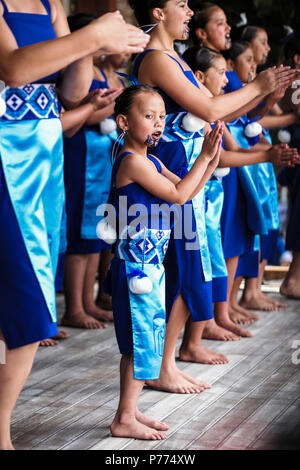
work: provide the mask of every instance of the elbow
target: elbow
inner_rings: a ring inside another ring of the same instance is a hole
[[[16,88],[26,84],[26,81],[25,83],[23,78],[23,80],[21,79],[22,75],[20,73],[16,73],[18,72],[15,67],[6,67],[1,69],[0,73],[0,77],[4,82],[6,86],[12,88]]]

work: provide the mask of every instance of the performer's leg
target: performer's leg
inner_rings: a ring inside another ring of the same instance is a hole
[[[96,280],[96,276],[98,271],[99,261],[99,253],[88,254],[88,256],[85,275],[84,279],[83,292],[83,306],[86,313],[91,316],[98,320],[111,321],[113,320],[113,316],[111,312],[106,311],[97,306],[95,302],[95,296],[94,291]]]
[[[293,251],[293,259],[288,272],[280,287],[280,293],[285,296],[293,298],[298,299],[300,298],[300,251]]]
[[[63,318],[61,324],[65,326],[92,329],[100,329],[105,326],[89,315],[84,310],[82,297],[83,295],[83,289],[88,257],[87,255],[75,254],[67,254],[65,261],[65,283],[64,288],[66,303],[66,310]]]
[[[0,364],[0,450],[13,450],[13,446],[11,440],[10,430],[11,416],[13,409],[20,393],[23,388],[31,370],[33,362],[39,343],[37,342],[32,344],[9,350],[6,347],[5,356],[5,364]],[[4,340],[0,330],[0,340],[4,342]]]
[[[252,324],[254,321],[259,319],[259,316],[250,312],[245,308],[237,302],[240,285],[244,277],[240,276],[234,280],[229,301],[229,315],[232,321],[237,324]],[[257,282],[257,278],[249,278],[245,280],[245,285],[248,286],[247,282],[249,282],[250,288],[253,289],[255,288]],[[244,288],[247,289],[247,287]]]
[[[106,250],[101,250],[100,254],[100,258],[98,270],[98,292],[97,296],[96,303],[99,307],[105,310],[112,310],[112,301],[111,297],[107,293],[103,291],[102,286],[107,274],[111,260],[113,256],[111,250],[104,249]]]
[[[203,332],[206,322],[204,321],[192,322],[190,316],[186,324],[183,340],[180,349],[180,359],[184,361],[192,362],[196,362],[206,364],[224,364],[229,362],[227,358],[223,354],[219,354],[209,350],[202,345],[201,343]]]
[[[167,426],[163,423],[159,423],[148,418],[140,413],[137,408],[138,399],[144,385],[144,381],[134,379],[133,362],[133,357],[131,353],[130,355],[122,355],[120,366],[120,398],[117,411],[113,421],[110,427],[112,435],[116,437],[129,437],[138,439],[157,440],[166,439],[167,435],[152,427],[149,427],[149,424],[156,425],[160,425],[161,429],[167,430]]]

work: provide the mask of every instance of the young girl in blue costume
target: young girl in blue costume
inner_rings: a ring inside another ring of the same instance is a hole
[[[84,126],[70,138],[64,138],[64,147],[65,163],[64,168],[66,191],[67,243],[65,262],[64,290],[66,301],[66,311],[61,323],[66,326],[97,329],[107,327],[100,320],[108,321],[112,319],[112,314],[96,305],[94,293],[95,281],[99,263],[99,258],[107,258],[110,247],[98,239],[96,233],[97,218],[96,213],[98,205],[106,202],[108,198],[111,175],[111,163],[110,158],[112,147],[118,135],[115,122],[111,116],[114,108],[114,100],[121,92],[124,86],[117,77],[113,70],[108,79],[101,62],[102,54],[94,54],[94,78],[90,88],[90,92],[95,89],[102,89],[109,90],[108,105],[89,116]],[[93,17],[81,14],[69,18],[69,22],[71,31],[76,31],[93,21]],[[106,59],[108,63],[123,63],[125,59],[120,55],[109,55]],[[117,78],[112,82],[111,78],[114,74]]]
[[[126,24],[119,12],[103,16],[81,31],[70,35],[64,11],[59,0],[22,0],[0,1],[0,77],[2,87],[1,100],[0,141],[1,170],[0,201],[1,220],[5,220],[6,229],[1,231],[0,242],[0,260],[1,264],[0,283],[0,339],[6,343],[6,364],[0,366],[0,449],[12,449],[10,430],[11,414],[18,396],[26,381],[40,340],[57,334],[54,280],[58,254],[60,222],[63,202],[62,131],[58,113],[55,86],[58,70],[64,69],[60,89],[65,101],[76,105],[86,95],[90,85],[92,69],[91,55],[98,50],[116,52],[140,52],[149,39],[137,29]]]
[[[203,140],[202,126],[197,120],[197,126],[189,126],[193,118],[188,117],[185,127],[182,121],[188,112],[209,122],[216,120],[244,105],[259,95],[272,91],[282,80],[289,79],[290,72],[274,70],[265,71],[257,77],[257,81],[229,96],[207,97],[195,79],[192,72],[174,50],[174,41],[188,39],[189,31],[188,24],[193,14],[186,1],[164,0],[158,1],[150,0],[146,2],[130,1],[140,25],[156,24],[155,28],[150,32],[151,38],[149,46],[145,54],[138,56],[136,63],[136,74],[140,83],[146,83],[157,88],[165,99],[167,114],[166,129],[159,147],[160,157],[169,169],[180,174],[193,163],[194,159],[199,153]],[[189,234],[189,239],[171,239],[165,262],[166,271],[167,313],[172,312],[168,321],[164,357],[159,381],[152,381],[151,386],[169,391],[183,393],[193,379],[184,375],[178,370],[175,360],[175,349],[177,339],[190,314],[194,320],[192,330],[188,329],[189,344],[193,344],[193,350],[188,351],[181,347],[180,354],[181,359],[209,363],[226,362],[226,358],[202,347],[200,343],[205,321],[212,318],[211,269],[206,237],[203,192],[184,208],[196,224],[200,250],[194,243],[189,251],[184,251],[185,242],[193,242]]]
[[[110,199],[116,211],[117,238],[110,270],[110,279],[116,334],[121,354],[120,377],[120,399],[117,412],[111,426],[112,436],[145,439],[163,439],[167,436],[162,431],[168,429],[165,424],[151,419],[141,414],[137,407],[138,398],[142,390],[145,380],[154,380],[159,378],[164,347],[165,325],[165,289],[163,261],[168,246],[171,229],[170,208],[175,209],[175,215],[180,217],[182,204],[191,199],[199,192],[218,164],[222,135],[222,128],[219,121],[211,133],[205,137],[201,153],[196,159],[190,170],[182,179],[167,169],[157,157],[152,155],[149,146],[156,146],[163,133],[165,124],[165,109],[164,102],[157,91],[146,85],[138,85],[127,88],[116,101],[115,111],[118,127],[124,132],[124,145],[113,166],[111,195]],[[191,387],[191,393],[197,393],[197,386]]]
[[[234,167],[252,164],[258,162],[266,162],[270,161],[281,164],[292,158],[294,151],[284,149],[280,146],[274,147],[268,151],[243,150],[232,137],[225,126],[224,131],[225,150],[221,151],[219,167],[205,186],[206,211],[205,216],[207,234],[212,266],[213,280],[213,298],[215,311],[228,310],[227,295],[227,273],[222,244],[220,223],[224,197],[222,181],[222,174],[226,177],[226,172],[231,171],[228,167]],[[228,80],[225,74],[227,67],[226,62],[222,54],[211,49],[193,47],[185,51],[183,57],[191,68],[199,82],[206,86],[213,96],[218,96],[222,91]],[[208,338],[226,340],[234,340],[239,338],[234,333],[211,323],[212,319],[205,328],[204,335]],[[228,293],[230,294],[233,278],[232,273],[228,285]],[[235,191],[231,191],[230,197],[234,198]],[[225,176],[222,171],[224,166]],[[236,167],[231,170],[236,172]]]

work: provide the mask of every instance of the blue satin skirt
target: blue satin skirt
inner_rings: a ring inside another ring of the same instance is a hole
[[[60,241],[60,227],[64,202],[62,129],[59,119],[14,121],[0,124],[0,149],[1,165],[0,212],[1,220],[5,222],[5,226],[0,235],[0,261],[1,265],[0,282],[0,326],[9,349],[17,348],[55,335],[57,331],[56,316],[55,276],[57,267]]]

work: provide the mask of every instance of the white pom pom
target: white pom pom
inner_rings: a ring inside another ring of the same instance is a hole
[[[132,277],[129,281],[129,288],[132,293],[137,294],[147,294],[151,292],[153,287],[151,279],[145,275],[141,273],[141,275],[137,275]]]
[[[279,130],[278,135],[277,133],[278,138],[281,143],[290,143],[291,139],[291,135],[289,131],[284,129],[280,129],[282,130]]]
[[[230,171],[230,169],[229,167],[226,167],[222,168],[216,168],[213,173],[214,176],[217,177],[222,178],[228,175]]]
[[[188,132],[196,132],[201,130],[206,124],[206,122],[190,113],[188,113],[183,117],[182,122],[182,128]]]
[[[0,118],[5,114],[6,110],[6,103],[3,98],[0,97]]]
[[[104,120],[99,122],[99,129],[101,134],[109,134],[117,129],[117,125],[114,119],[113,119],[108,118]]]
[[[250,138],[253,137],[255,137],[261,134],[262,132],[262,126],[257,122],[252,122],[254,123],[247,124],[245,128],[245,135]]]
[[[116,242],[117,238],[117,234],[115,229],[104,219],[97,224],[96,231],[98,238],[102,240],[106,243],[110,245],[112,245]]]

